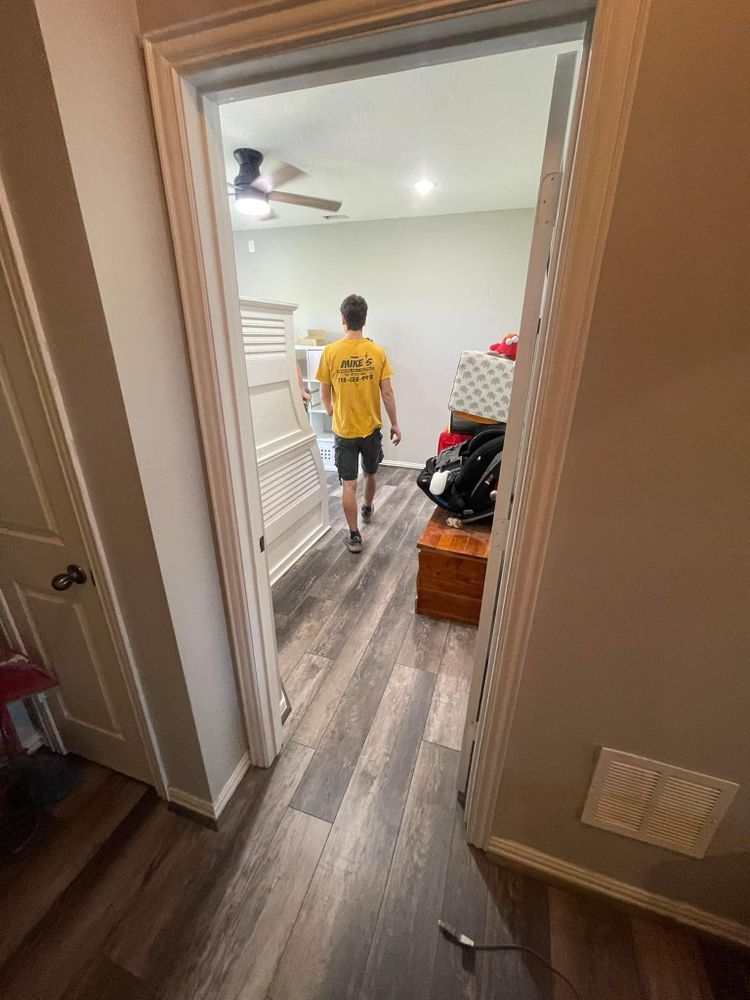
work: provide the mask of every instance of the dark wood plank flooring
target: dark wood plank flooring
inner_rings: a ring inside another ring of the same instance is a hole
[[[273,588],[280,661],[293,708],[281,757],[271,769],[247,774],[216,833],[171,812],[144,786],[89,764],[80,788],[51,814],[34,848],[23,861],[0,871],[0,998],[7,1000],[457,1000],[573,1000],[569,989],[528,953],[479,954],[472,963],[437,933],[439,916],[474,938],[523,942],[551,961],[575,983],[583,1000],[749,1000],[750,958],[737,951],[491,864],[466,844],[454,787],[476,630],[414,617],[415,543],[431,511],[408,471],[383,468],[376,517],[364,530],[365,551],[354,557],[344,548],[339,484],[330,476],[332,530]]]

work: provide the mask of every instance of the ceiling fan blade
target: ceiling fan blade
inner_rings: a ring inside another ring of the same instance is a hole
[[[279,188],[299,178],[307,176],[306,172],[288,163],[280,163],[276,169],[267,173],[262,173],[255,183],[255,186],[267,193],[274,189]]]
[[[333,213],[337,213],[343,202],[278,191],[272,189],[267,196],[269,200],[327,211]]]

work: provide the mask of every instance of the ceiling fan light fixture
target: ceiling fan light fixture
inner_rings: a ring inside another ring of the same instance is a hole
[[[431,193],[435,187],[435,182],[427,178],[422,178],[414,184],[415,191],[422,197],[423,197]]]
[[[256,218],[265,218],[271,213],[271,207],[265,194],[254,188],[249,188],[245,190],[235,189],[235,199],[234,203],[237,211],[244,215]]]
[[[233,151],[233,156],[240,169],[233,182],[228,182],[231,197],[233,197],[236,210],[240,213],[256,219],[276,219],[270,202],[274,202],[333,213],[339,213],[342,201],[279,190],[277,189],[296,177],[305,177],[305,172],[289,164],[281,163],[275,174],[261,176],[260,171],[264,158],[260,151],[247,147],[241,147]]]

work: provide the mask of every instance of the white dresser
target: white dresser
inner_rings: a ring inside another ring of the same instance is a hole
[[[329,527],[327,484],[317,441],[301,399],[297,379],[293,321],[294,305],[241,297],[240,302],[244,350],[258,465],[265,536],[270,576],[272,584],[300,558]]]

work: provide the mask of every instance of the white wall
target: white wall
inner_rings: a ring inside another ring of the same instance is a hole
[[[339,307],[341,301],[350,291],[364,295],[370,307],[366,334],[385,347],[395,372],[394,381],[403,440],[397,449],[386,443],[386,458],[421,464],[435,452],[437,436],[448,420],[447,404],[459,352],[465,349],[483,350],[519,324],[533,218],[533,209],[496,212],[252,231],[234,234],[240,294],[298,303],[295,319],[296,337],[305,336],[308,329],[325,329],[332,340],[341,335]],[[255,253],[248,251],[248,240],[254,241]]]

